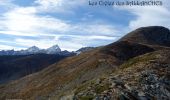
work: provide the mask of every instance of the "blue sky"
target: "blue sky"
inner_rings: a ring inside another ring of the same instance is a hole
[[[14,49],[16,50],[25,49],[34,45],[40,48],[47,48],[53,45],[58,44],[62,50],[67,50],[71,51],[76,50],[82,47],[91,46],[99,46],[108,44],[113,42],[117,40],[127,33],[137,28],[145,26],[150,26],[157,25],[166,27],[170,29],[170,8],[168,0],[163,0],[163,6],[147,6],[143,7],[137,6],[129,7],[131,6],[122,6],[124,7],[116,6],[89,6],[88,4],[89,0],[5,0],[0,0],[0,50]],[[91,1],[99,1],[97,0],[90,0]],[[116,0],[109,0],[114,1]],[[120,0],[118,1],[124,1]]]

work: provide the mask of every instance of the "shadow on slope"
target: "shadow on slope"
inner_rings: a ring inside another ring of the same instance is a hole
[[[0,83],[6,83],[10,81],[18,79],[22,77],[39,71],[56,62],[61,60],[61,59],[65,58],[65,56],[57,55],[38,54],[34,55],[20,56],[0,56]]]

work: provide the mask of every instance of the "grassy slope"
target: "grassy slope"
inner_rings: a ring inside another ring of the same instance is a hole
[[[54,64],[46,69],[37,73],[30,75],[24,78],[17,81],[15,81],[7,85],[2,86],[0,87],[1,95],[0,93],[0,98],[17,98],[32,99],[39,98],[39,95],[44,98],[49,96],[54,95],[54,93],[58,94],[62,92],[57,92],[62,89],[62,90],[66,90],[72,88],[81,83],[87,80],[89,80],[97,76],[105,71],[105,72],[109,71],[115,66],[110,66],[113,65],[112,56],[101,54],[96,53],[97,50],[96,50],[89,53],[85,53],[74,57],[70,57],[65,59],[58,63]],[[105,62],[101,61],[105,59],[102,58],[107,58],[107,61]],[[66,83],[68,87],[63,87]],[[102,65],[104,62],[106,66],[102,66]],[[13,88],[12,90],[10,89]]]
[[[88,52],[83,53],[77,56],[67,58],[37,73],[28,76],[24,78],[6,85],[0,86],[0,90],[2,94],[0,94],[0,98],[16,98],[31,99],[35,99],[37,98],[42,100],[43,99],[47,99],[48,97],[57,99],[60,96],[64,95],[68,90],[72,90],[81,84],[82,84],[89,80],[95,79],[105,74],[111,73],[114,70],[125,60],[145,53],[153,51],[154,50],[146,46],[133,43],[123,42],[119,42],[110,45],[92,50]],[[125,57],[124,54],[128,54]],[[133,52],[132,49],[135,51],[137,52]],[[11,92],[11,88],[13,88],[12,90]]]
[[[149,85],[155,86],[158,82],[160,85],[159,80],[162,82],[160,86],[163,89],[157,88],[156,92],[158,91],[160,92],[159,95],[164,95],[165,96],[164,99],[167,98],[169,98],[167,94],[170,92],[169,89],[169,85],[166,83],[169,81],[170,71],[169,69],[170,65],[170,50],[160,50],[158,51],[139,56],[131,59],[126,62],[120,66],[121,67],[108,76],[105,76],[103,79],[102,77],[97,80],[90,81],[85,83],[76,89],[75,95],[81,100],[90,100],[94,98],[98,95],[104,94],[104,92],[108,91],[112,91],[111,93],[112,99],[118,99],[122,98],[119,96],[123,93],[129,93],[129,99],[136,100],[134,99],[139,99],[139,96],[134,96],[132,90],[136,91],[139,93],[141,92],[145,94],[146,93],[148,93],[148,98],[157,99],[162,99],[161,96],[156,96],[159,94],[153,93],[155,92],[151,91],[155,89],[146,90],[144,92],[143,88],[145,88],[145,85],[151,86]],[[157,80],[153,83],[149,83],[150,81],[148,80],[143,80],[149,76],[145,76],[143,77],[142,75],[147,73],[149,75],[154,75],[154,78],[155,76]],[[94,91],[94,93],[92,93],[89,95],[86,94],[91,92],[88,91]],[[119,81],[121,80],[120,84],[119,84],[115,82]],[[118,86],[113,86],[114,83],[114,85],[116,84]],[[98,83],[98,80],[100,80],[100,83]],[[168,92],[163,92],[163,91],[167,91]],[[90,90],[87,89],[90,88]],[[163,82],[166,81],[165,83]]]
[[[0,56],[0,83],[6,83],[12,80],[15,80],[27,75],[28,75],[41,70],[50,65],[60,60],[65,58],[65,56],[55,55],[41,54],[38,54],[34,55],[18,56]]]
[[[6,85],[0,85],[0,99],[6,99],[10,98],[14,99],[27,99],[32,100],[37,99],[41,100],[49,98],[56,100],[60,97],[68,98],[72,97],[75,93],[78,98],[83,100],[92,99],[97,94],[103,94],[103,92],[108,92],[104,90],[116,91],[115,93],[111,92],[114,99],[118,99],[121,92],[130,92],[131,88],[133,90],[137,90],[144,91],[140,88],[144,85],[139,82],[141,77],[140,74],[144,72],[149,72],[146,70],[150,70],[154,72],[153,74],[159,77],[166,76],[170,75],[167,71],[169,67],[169,51],[167,50],[153,52],[157,48],[161,49],[165,47],[159,47],[159,46],[152,48],[152,44],[156,45],[169,46],[169,41],[167,37],[169,34],[169,30],[161,27],[151,27],[146,29],[142,29],[132,32],[129,36],[125,36],[125,39],[119,41],[111,44],[104,47],[95,49],[91,51],[83,53],[77,56],[67,58],[59,62],[54,64],[43,70],[39,72],[25,77],[19,80],[10,83]],[[94,95],[86,95],[90,92],[95,93]],[[147,46],[142,44],[150,44],[151,46]],[[144,55],[143,54],[147,53],[152,52],[152,53]],[[81,95],[86,93],[85,97]],[[118,66],[123,63],[125,63],[121,66]],[[130,40],[132,42],[126,42]],[[112,72],[112,74],[108,74]],[[132,94],[130,98],[134,96],[132,96]],[[142,55],[144,56],[138,56]]]

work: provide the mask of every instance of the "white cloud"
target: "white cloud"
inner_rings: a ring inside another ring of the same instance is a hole
[[[21,47],[29,47],[33,45],[35,45],[41,48],[47,48],[53,45],[57,44],[63,49],[72,50],[76,50],[82,47],[86,46],[91,42],[98,40],[113,40],[115,39],[114,34],[115,36],[118,32],[114,26],[100,21],[83,23],[77,22],[72,23],[68,21],[59,19],[59,18],[46,15],[38,15],[41,13],[47,12],[52,13],[50,12],[57,13],[73,13],[74,9],[79,7],[86,6],[87,0],[36,0],[34,5],[25,7],[21,7],[13,4],[13,9],[8,9],[10,10],[0,15],[0,34],[15,35],[14,39],[13,44],[17,45]],[[20,37],[22,36],[39,37],[38,39],[27,39]],[[12,4],[11,0],[7,1],[8,0],[3,0],[4,5],[6,1],[6,5]],[[62,37],[65,36],[69,38],[68,40],[61,40],[60,38]],[[50,36],[55,37],[54,39],[48,38],[42,38],[44,37],[48,37]],[[16,48],[18,47],[13,47]]]
[[[103,23],[102,23],[97,24],[99,23],[95,24],[83,25],[85,26],[80,28],[83,28],[80,30],[85,30],[83,31],[89,33],[93,35],[93,34],[100,35],[112,35],[110,36],[117,35],[115,34],[119,32],[118,31],[114,26]]]
[[[117,39],[117,36],[110,36],[96,35],[89,35],[91,36],[87,35],[63,35],[62,37],[62,35],[58,38],[63,37],[67,37],[71,38],[71,39],[76,41],[80,43],[80,42],[84,42],[94,40],[113,40]]]
[[[33,7],[18,7],[20,8],[15,8],[15,9],[4,14],[0,18],[0,28],[1,30],[4,29],[3,32],[9,34],[9,32],[14,35],[19,35],[28,36],[33,35],[31,36],[40,35],[42,34],[46,31],[51,31],[60,32],[64,32],[70,28],[69,24],[59,19],[48,16],[40,16],[36,15],[37,9]],[[1,32],[2,34],[2,31]]]
[[[78,7],[83,6],[84,3],[88,1],[86,0],[37,0],[33,3],[38,4],[37,9],[41,12],[48,12],[63,13],[67,14],[70,13],[68,14],[74,13],[73,10],[73,9]]]
[[[39,47],[40,48],[44,48],[42,49],[47,48],[48,48],[56,44],[60,45],[59,46],[62,50],[66,50],[73,51],[78,49],[82,47],[83,47],[83,45],[77,42],[75,43],[76,42],[71,42],[63,40],[57,41],[59,40],[53,39],[45,39],[41,40],[43,39],[40,40],[26,39],[19,38],[15,40],[15,42],[17,45],[30,47],[34,45]]]
[[[2,40],[0,40],[0,43],[3,43],[1,44],[0,45],[0,50],[11,50],[15,48],[15,50],[17,50],[26,49],[22,47],[17,47],[14,41]],[[15,44],[13,45],[6,45],[8,44]]]
[[[73,42],[67,41],[61,40],[63,41],[59,41],[57,42],[61,49],[63,50],[74,51],[80,49],[82,47],[84,47],[84,45],[77,41],[78,42]]]
[[[0,50],[12,50],[14,47],[13,46],[3,45],[0,44]]]
[[[170,11],[164,7],[146,7],[144,8],[142,7],[138,9],[135,9],[133,13],[136,15],[137,15],[137,19],[130,22],[129,26],[132,30],[133,29],[144,26],[162,26],[169,27],[170,29],[170,24],[169,26],[170,20]]]
[[[79,24],[79,22],[75,23],[74,24],[60,19],[48,16],[40,16],[36,15],[37,10],[33,7],[18,7],[20,8],[15,8],[15,9],[6,13],[2,16],[0,18],[0,25],[1,33],[6,34],[18,35],[29,36],[36,36],[45,34],[52,35],[51,33],[70,34],[74,33],[83,34],[88,34],[95,35],[93,34],[102,35],[113,35],[118,32],[114,26],[106,24],[107,23],[83,23]],[[5,30],[2,30],[3,29]]]
[[[34,2],[41,5],[46,9],[50,7],[54,7],[63,5],[62,4],[62,0],[38,0]]]
[[[37,36],[35,32],[35,34],[30,33],[32,34],[29,33],[26,33],[14,31],[0,31],[0,34],[15,35],[16,36]]]
[[[0,5],[6,5],[11,4],[11,0],[0,0]]]
[[[12,3],[13,0],[0,0],[0,10],[7,10],[7,11],[12,9],[16,7],[17,6]]]
[[[118,37],[114,37],[104,36],[89,36],[91,37],[86,37],[92,40],[96,39],[101,40],[114,40]]]
[[[169,0],[161,0],[163,1],[163,5],[161,6],[136,6],[128,7],[130,6],[124,7],[116,7],[117,9],[126,10],[132,14],[136,16],[136,18],[131,20],[129,23],[129,27],[127,27],[131,30],[133,30],[140,27],[153,26],[164,26],[170,28],[170,8],[168,4],[169,4]]]
[[[58,44],[61,48],[62,49],[72,50],[76,50],[82,47],[86,46],[87,43],[94,40],[113,40],[116,38],[113,36],[117,34],[116,28],[111,25],[109,25],[106,23],[101,23],[96,22],[90,23],[81,23],[81,24],[78,22],[73,24],[73,23],[63,20],[49,16],[41,16],[37,15],[37,11],[38,12],[36,7],[17,7],[12,10],[0,16],[0,34],[16,35],[17,37],[14,42],[14,44],[21,46],[28,47],[35,45],[41,48],[47,48],[53,45]],[[20,36],[25,36],[40,37],[40,38],[39,40],[29,39],[25,39],[18,37]],[[41,38],[41,35],[42,36],[52,36],[56,38],[54,39],[47,39]],[[63,36],[67,36],[71,39],[67,40],[60,40],[59,38]],[[78,37],[73,37],[70,35],[75,35]],[[87,42],[82,42],[85,41]]]
[[[49,40],[47,39],[43,40],[39,40],[27,39],[17,38],[15,41],[16,44],[19,45],[23,46],[30,47],[34,45],[39,47],[42,48],[47,48],[51,46],[56,44],[56,41],[54,40]]]

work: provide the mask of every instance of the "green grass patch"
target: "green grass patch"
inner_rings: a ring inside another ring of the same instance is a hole
[[[109,89],[109,83],[107,83],[103,85],[99,85],[95,86],[95,92],[98,94],[102,93],[104,91]]]
[[[95,84],[95,80],[92,80],[88,81],[82,84],[76,88],[75,93],[76,94],[77,94],[87,89],[87,87],[88,87]]]
[[[140,56],[133,58],[122,64],[120,68],[122,69],[130,67],[140,62],[140,63],[150,61],[148,60],[152,60],[156,59],[156,56],[152,53],[147,54],[142,56]]]
[[[83,96],[78,99],[82,100],[93,100],[94,96],[90,95],[86,95],[88,96]]]

